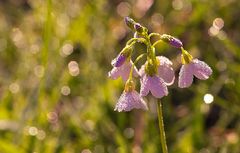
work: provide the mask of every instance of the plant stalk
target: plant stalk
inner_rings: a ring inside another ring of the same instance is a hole
[[[159,123],[160,137],[162,149],[162,153],[168,153],[168,151],[167,146],[165,133],[164,126],[163,118],[162,107],[162,106],[160,99],[157,103],[158,119]]]

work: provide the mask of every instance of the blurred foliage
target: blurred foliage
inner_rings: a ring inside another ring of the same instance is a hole
[[[124,25],[123,16],[130,16],[155,32],[171,34],[181,39],[184,43],[186,49],[196,57],[207,62],[213,69],[214,73],[211,78],[206,81],[194,80],[194,84],[188,89],[177,89],[177,79],[174,85],[169,88],[169,96],[163,98],[164,117],[169,153],[240,153],[240,116],[240,47],[239,23],[240,5],[240,0],[176,0],[170,1],[138,0],[121,1],[117,0],[2,0],[0,3],[0,109],[0,153],[7,153],[126,153],[130,152],[139,153],[161,153],[157,121],[155,100],[149,96],[147,100],[151,111],[145,112],[137,110],[126,113],[118,113],[113,111],[114,106],[123,88],[123,83],[121,79],[114,81],[107,78],[107,73],[111,68],[110,62],[124,46],[127,40],[132,36],[132,32]],[[173,60],[177,76],[180,66],[179,51],[166,45],[157,45],[158,55],[164,55]],[[203,97],[208,93],[214,97],[213,103],[209,104],[204,103]],[[139,51],[145,50],[139,45],[135,49]]]

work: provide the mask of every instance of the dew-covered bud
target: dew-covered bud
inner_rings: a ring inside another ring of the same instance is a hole
[[[134,26],[134,28],[138,33],[142,33],[144,31],[144,27],[138,23],[137,22]]]
[[[124,20],[126,24],[130,29],[134,30],[134,26],[136,23],[133,19],[129,17],[125,17]]]
[[[167,43],[174,47],[179,48],[183,47],[183,46],[182,42],[178,39],[170,35],[164,34],[161,36],[161,40],[162,40]]]
[[[178,39],[173,37],[172,40],[171,38],[169,43],[173,46],[177,48],[179,48],[183,47],[183,46],[182,42]]]

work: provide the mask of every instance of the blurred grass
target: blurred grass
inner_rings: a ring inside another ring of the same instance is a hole
[[[214,73],[210,79],[206,81],[194,80],[194,84],[188,89],[179,89],[176,82],[169,90],[169,96],[162,98],[168,147],[171,153],[240,153],[240,124],[239,120],[240,110],[240,80],[239,76],[240,62],[240,38],[239,31],[240,23],[238,19],[240,4],[238,0],[225,1],[221,0],[206,1],[186,0],[161,1],[147,0],[122,1],[98,0],[72,0],[68,1],[46,0],[37,0],[31,1],[21,0],[0,1],[0,133],[0,153],[73,153],[77,152],[86,153],[125,153],[129,152],[144,153],[160,153],[160,146],[156,114],[156,107],[154,99],[148,96],[147,100],[151,111],[145,112],[136,110],[126,113],[118,113],[113,111],[114,106],[123,88],[123,82],[119,79],[114,81],[107,78],[107,73],[111,68],[110,62],[124,46],[132,34],[124,24],[123,17],[129,15],[148,27],[151,31],[171,34],[181,39],[188,50],[196,57],[207,62],[213,69]],[[176,76],[179,71],[179,51],[166,45],[157,45],[158,55],[164,55],[173,60]],[[212,28],[216,18],[221,18],[224,22],[224,27],[217,30]],[[205,104],[203,98],[207,92],[215,96],[212,104]],[[142,52],[144,48],[139,44],[134,50]]]

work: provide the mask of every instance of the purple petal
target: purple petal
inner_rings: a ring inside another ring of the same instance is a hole
[[[191,62],[190,64],[188,64],[182,65],[179,75],[179,80],[178,85],[180,88],[184,88],[188,87],[192,84],[193,80],[193,67]]]
[[[145,75],[145,65],[146,64],[142,65],[139,71],[139,76],[142,77]]]
[[[109,77],[113,79],[116,79],[121,76],[124,81],[127,81],[128,80],[130,71],[133,63],[131,62],[133,61],[128,62],[126,61],[122,66],[118,67],[114,67],[108,74]],[[137,70],[136,67],[134,67],[133,72],[133,76],[137,77],[139,75]]]
[[[173,63],[166,57],[164,56],[159,56],[155,57],[160,61],[160,64],[163,63],[163,65],[167,65],[172,66]]]
[[[192,60],[194,69],[193,74],[198,78],[204,80],[208,79],[209,77],[212,73],[212,69],[204,62],[197,59],[194,59],[193,62]]]
[[[115,80],[116,79],[119,77],[120,77],[121,73],[121,68],[117,67],[115,67],[109,72],[108,73],[108,77],[110,77],[110,78]]]
[[[168,90],[166,85],[164,81],[160,77],[154,76],[152,77],[148,76],[149,82],[149,88],[153,96],[157,98],[162,98],[160,97],[167,96],[168,94]]]
[[[158,73],[159,77],[161,77],[164,81],[166,84],[167,85],[172,85],[174,83],[175,77],[174,71],[172,67],[171,68],[172,63],[169,59],[163,56],[160,56],[156,58],[160,61],[160,65],[158,67]]]
[[[128,80],[129,76],[133,63],[132,61],[128,62],[124,62],[126,63],[121,67],[122,71],[121,75],[123,80],[126,81]],[[137,69],[134,65],[133,72],[133,76],[135,77],[139,76],[139,74]]]
[[[135,90],[134,90],[130,92],[126,92],[124,91],[120,97],[116,105],[114,110],[120,112],[125,111],[129,111],[135,108],[138,109],[148,110],[147,106],[145,102]]]
[[[150,88],[149,90],[149,80],[147,76],[145,75],[140,79],[141,85],[140,93],[141,97],[146,96],[149,92]]]
[[[121,72],[122,70],[121,76],[124,81],[127,81],[129,77],[130,72],[132,64],[131,64],[128,62],[126,62],[123,66],[122,64],[121,70],[122,68]]]
[[[126,57],[122,54],[120,54],[111,62],[112,66],[117,67],[121,67],[119,66],[123,65],[126,60]]]

